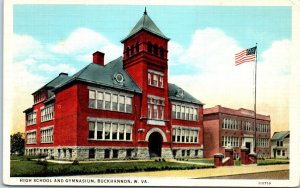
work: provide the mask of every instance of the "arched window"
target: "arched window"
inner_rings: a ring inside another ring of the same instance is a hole
[[[139,52],[139,42],[137,42],[136,45],[136,52]]]
[[[164,48],[162,47],[160,47],[160,54],[161,58],[164,58]]]
[[[134,53],[134,45],[132,45],[131,48],[131,55],[135,54]]]
[[[127,59],[129,56],[129,49],[130,51],[129,47],[127,47],[126,52]]]
[[[154,54],[157,55],[158,55],[158,47],[155,43],[154,48]]]
[[[151,42],[148,42],[147,49],[148,52],[151,53],[152,53],[152,46]]]

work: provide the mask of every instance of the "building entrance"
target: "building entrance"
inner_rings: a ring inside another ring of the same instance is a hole
[[[250,152],[251,148],[251,143],[250,142],[246,142],[245,145],[247,149],[248,147],[248,154]]]
[[[161,134],[157,132],[153,132],[149,137],[148,145],[150,158],[157,157],[161,157],[162,140],[162,138]]]

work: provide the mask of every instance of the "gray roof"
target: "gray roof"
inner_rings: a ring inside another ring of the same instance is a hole
[[[171,100],[175,100],[185,102],[197,104],[204,105],[204,103],[203,103],[181,88],[174,84],[170,83],[168,84],[169,90],[169,97]],[[182,97],[179,93],[179,90],[183,90],[183,94]]]
[[[146,11],[146,9],[143,15],[134,27],[130,32],[121,42],[125,42],[124,41],[132,36],[138,32],[142,30],[144,30],[154,34],[165,39],[169,40],[169,38],[164,35],[152,20],[148,15]]]
[[[52,80],[39,89],[33,93],[31,94],[34,94],[40,90],[44,88],[48,89],[52,89],[63,83],[69,79],[69,78],[68,74],[64,73],[60,73],[57,77]]]
[[[123,60],[122,56],[104,65],[104,66],[93,63],[91,63],[72,76],[65,82],[57,86],[56,89],[62,88],[63,86],[76,80],[94,84],[96,84],[104,86],[108,86],[114,88],[130,91],[141,93],[142,91],[130,76],[123,68]],[[123,83],[118,83],[115,78],[115,75],[119,73],[122,74],[124,79]]]
[[[288,131],[283,131],[279,132],[275,132],[272,137],[271,140],[281,140],[285,138],[285,137],[289,135],[290,132]]]

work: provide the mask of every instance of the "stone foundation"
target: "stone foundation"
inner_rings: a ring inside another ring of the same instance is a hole
[[[35,155],[44,154],[48,156],[48,159],[63,160],[67,160],[71,161],[76,160],[126,160],[131,159],[146,160],[150,160],[149,151],[148,147],[116,147],[94,146],[70,146],[66,147],[45,147],[41,148],[27,147],[25,149],[25,155]],[[190,158],[203,158],[203,148],[187,148],[179,147],[177,148],[162,148],[161,153],[161,158],[170,159],[187,157]]]

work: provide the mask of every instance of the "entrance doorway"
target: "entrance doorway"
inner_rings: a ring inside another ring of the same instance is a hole
[[[161,157],[162,140],[162,138],[161,134],[157,132],[153,132],[149,137],[148,145],[150,158],[157,157]]]
[[[248,151],[246,152],[250,153],[251,147],[251,142],[246,142],[245,145],[247,149],[248,147]]]

